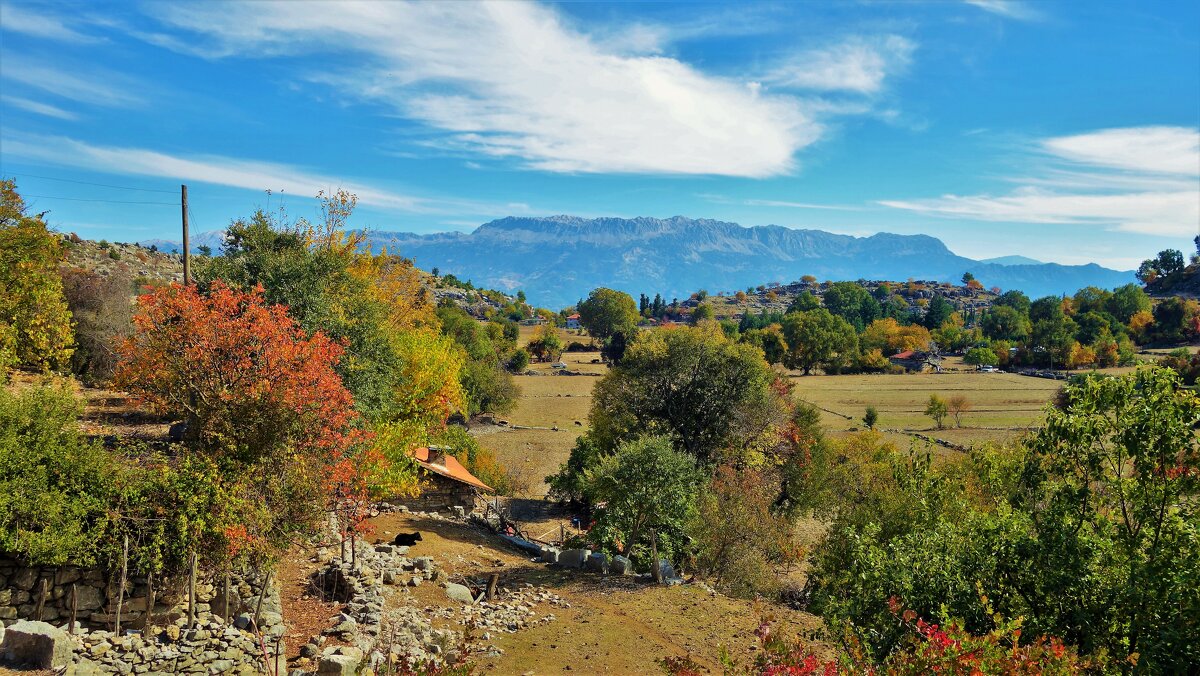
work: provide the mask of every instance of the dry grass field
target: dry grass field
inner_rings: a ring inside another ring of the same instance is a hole
[[[1045,407],[1052,401],[1063,382],[1008,373],[979,373],[955,359],[944,361],[946,372],[894,375],[801,376],[798,372],[791,373],[796,398],[820,407],[824,426],[834,435],[863,427],[861,420],[867,406],[875,406],[880,416],[877,427],[900,448],[927,443],[912,435],[916,433],[964,446],[1014,440],[1042,422]],[[522,391],[516,410],[502,418],[508,426],[480,425],[472,430],[481,443],[495,450],[501,462],[517,474],[525,497],[538,498],[546,493],[543,477],[556,471],[568,456],[576,438],[586,430],[592,387],[608,367],[598,363],[598,352],[564,353],[568,371],[590,375],[563,376],[546,364],[531,364],[530,371],[540,374],[515,377]],[[961,416],[961,428],[950,415],[944,422],[947,428],[938,431],[924,410],[931,393],[946,399],[958,395],[966,397],[972,408]],[[588,342],[588,337],[560,329],[564,344],[571,341]],[[954,458],[958,452],[935,446],[936,456]],[[535,327],[521,327],[521,344],[529,341]],[[1131,369],[1109,369],[1115,373]]]

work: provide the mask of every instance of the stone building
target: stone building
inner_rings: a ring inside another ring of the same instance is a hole
[[[419,448],[414,451],[414,457],[421,469],[421,492],[419,496],[398,501],[414,510],[439,512],[453,511],[455,507],[462,507],[467,514],[485,501],[484,494],[496,492],[474,476],[442,447]]]

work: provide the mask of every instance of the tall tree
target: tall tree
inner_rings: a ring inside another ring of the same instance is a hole
[[[605,288],[597,288],[590,293],[587,299],[581,302],[578,307],[581,323],[591,335],[603,341],[607,341],[616,333],[627,332],[636,326],[638,316],[637,307],[631,296],[623,292]]]
[[[793,313],[784,316],[783,331],[789,350],[783,363],[790,368],[801,368],[806,376],[815,368],[835,369],[848,364],[858,350],[858,337],[852,325],[844,319],[834,315],[823,307],[805,312]]]

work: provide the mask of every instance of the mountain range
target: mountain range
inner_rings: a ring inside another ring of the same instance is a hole
[[[1021,290],[1034,297],[1074,292],[1087,285],[1110,288],[1135,281],[1132,271],[1111,270],[1095,264],[1063,265],[1010,256],[981,261],[956,255],[934,236],[881,233],[864,238],[774,225],[746,227],[730,222],[677,216],[670,218],[584,218],[566,215],[549,217],[509,217],[491,221],[468,233],[421,234],[372,231],[368,237],[373,250],[385,249],[414,259],[421,268],[468,279],[480,286],[508,291],[524,290],[532,303],[553,309],[573,304],[595,287],[606,286],[636,295],[660,293],[667,300],[686,297],[700,289],[732,291],[771,282],[789,283],[809,273],[821,280],[906,280],[959,281],[968,270],[986,286]]]

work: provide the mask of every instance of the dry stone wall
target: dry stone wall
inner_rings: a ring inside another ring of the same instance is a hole
[[[113,633],[120,584],[118,578],[99,568],[24,566],[12,559],[0,558],[0,624],[7,627],[29,620],[46,623],[46,634],[55,629],[53,641],[68,644],[76,673],[261,673],[264,656],[272,660],[284,651],[282,640],[284,629],[278,586],[272,583],[259,602],[265,576],[255,571],[230,571],[227,586],[224,575],[200,579],[196,586],[195,624],[190,629],[186,580],[155,581],[155,602],[149,628],[146,624],[150,589],[146,577],[129,576],[120,605],[121,633]],[[0,653],[0,658],[20,662],[23,658],[19,652]],[[71,633],[72,595],[74,599],[76,625]]]

